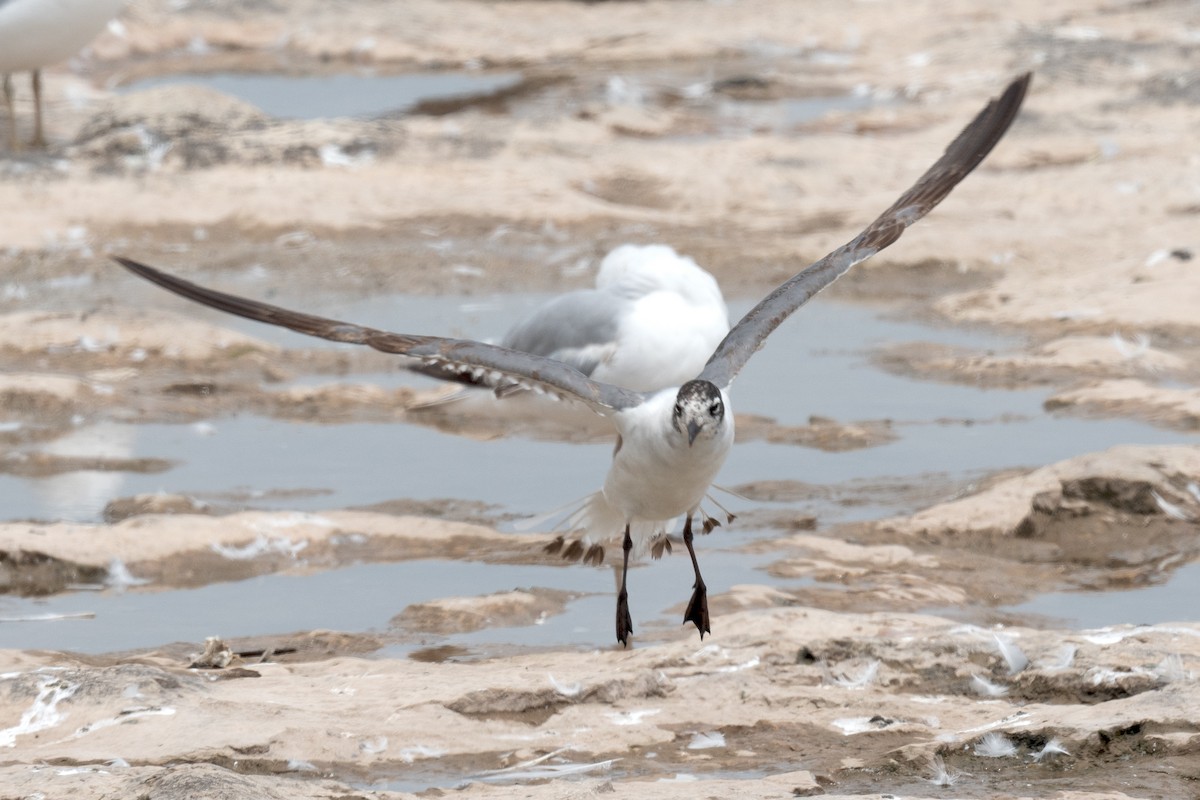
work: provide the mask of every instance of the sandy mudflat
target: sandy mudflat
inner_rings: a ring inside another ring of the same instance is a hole
[[[401,291],[426,296],[558,291],[585,285],[598,258],[619,242],[667,242],[711,269],[730,297],[756,297],[858,231],[924,169],[989,97],[1026,69],[1036,74],[1022,115],[989,159],[931,216],[830,290],[836,297],[927,323],[1001,332],[1012,345],[994,351],[926,343],[876,347],[874,367],[938,387],[1040,388],[1056,418],[1142,421],[1179,437],[1174,444],[1131,442],[981,475],[864,477],[819,484],[767,477],[735,488],[757,506],[745,518],[776,535],[734,546],[763,576],[712,597],[714,636],[650,625],[628,650],[548,644],[471,650],[448,634],[530,628],[560,616],[585,593],[544,586],[509,586],[408,601],[399,586],[390,622],[369,632],[280,630],[214,645],[206,666],[191,667],[203,641],[86,654],[15,647],[0,655],[0,797],[290,798],[367,797],[1186,797],[1200,778],[1200,624],[1194,602],[1157,613],[1154,623],[1079,630],[1009,609],[1056,591],[1109,593],[1164,584],[1200,556],[1198,409],[1200,158],[1196,151],[1200,14],[1187,2],[854,3],[781,0],[611,2],[134,2],[78,63],[47,72],[49,152],[0,155],[0,476],[35,490],[73,475],[161,475],[161,492],[114,497],[95,521],[0,518],[0,585],[10,597],[60,597],[84,585],[141,596],[435,557],[483,569],[555,565],[542,534],[498,531],[507,515],[479,499],[395,496],[362,508],[287,506],[324,479],[280,491],[274,510],[253,510],[237,492],[201,498],[172,483],[173,459],[77,449],[64,443],[84,424],[213,426],[239,413],[291,425],[389,423],[490,440],[514,433],[509,424],[410,410],[429,396],[369,378],[394,368],[383,355],[314,347],[197,311],[120,271],[106,256],[124,254],[243,293],[318,311]],[[441,71],[517,76],[505,90],[378,117],[284,119],[209,87],[114,88],[139,78],[202,70],[333,76],[367,69],[386,74]],[[862,457],[925,430],[889,418],[780,421],[741,408],[741,441]],[[904,514],[836,522],[770,504],[811,496],[850,509],[884,497]],[[792,119],[787,111],[833,97],[833,111]],[[399,470],[422,465],[420,452],[398,452]],[[562,439],[523,420],[517,434]]]

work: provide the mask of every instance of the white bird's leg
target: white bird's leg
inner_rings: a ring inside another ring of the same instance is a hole
[[[41,82],[41,71],[36,69],[32,73],[32,85],[34,101],[34,118],[35,122],[34,135],[32,142],[33,147],[38,148],[45,147],[46,144],[43,132],[42,102],[41,91],[42,87]]]
[[[626,586],[626,581],[629,557],[633,545],[631,535],[629,522],[627,523],[622,544],[623,554],[623,562],[620,587],[617,598],[616,625],[617,640],[624,646],[628,646],[628,637],[633,631],[632,623],[628,605],[628,598]]]
[[[693,567],[695,576],[694,591],[685,611],[684,623],[691,622],[695,624],[700,633],[702,640],[705,633],[711,633],[709,622],[709,616],[706,586],[701,576],[696,555],[693,547],[692,514],[688,513],[683,530],[683,539],[688,551]]]
[[[10,149],[15,152],[19,150],[20,144],[17,132],[17,123],[14,102],[14,94],[13,90],[12,77],[10,73],[5,73],[3,77],[3,92],[7,112],[9,128],[9,137]]]

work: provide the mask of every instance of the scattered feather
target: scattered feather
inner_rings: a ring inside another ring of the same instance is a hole
[[[104,582],[106,586],[119,592],[131,587],[144,585],[151,582],[147,579],[137,578],[133,576],[124,563],[119,559],[114,557],[109,563],[106,577]]]
[[[760,660],[759,656],[753,656],[747,661],[737,664],[720,667],[713,671],[716,673],[729,673],[741,671],[756,667],[760,664]]]
[[[1160,661],[1153,671],[1158,677],[1167,682],[1187,681],[1193,679],[1193,673],[1184,668],[1182,657],[1178,654],[1169,654]]]
[[[385,736],[379,736],[368,739],[365,739],[359,742],[359,750],[368,754],[377,754],[385,752],[388,748],[388,738]]]
[[[992,732],[984,735],[975,747],[975,754],[982,757],[995,758],[1001,758],[1016,755],[1017,747],[1002,733]]]
[[[1132,342],[1126,339],[1118,332],[1114,332],[1110,338],[1111,343],[1121,357],[1127,360],[1135,360],[1143,356],[1150,350],[1150,338],[1144,334],[1135,334]]]
[[[720,731],[695,733],[686,749],[694,750],[718,748],[724,748],[726,745],[725,737]]]
[[[1105,668],[1092,668],[1084,676],[1090,680],[1093,686],[1109,685],[1117,685],[1135,676],[1160,677],[1152,670],[1137,667],[1130,669],[1123,669],[1117,670]]]
[[[857,677],[851,677],[845,674],[834,674],[824,661],[819,662],[823,680],[828,685],[834,685],[848,689],[862,689],[874,682],[880,666],[880,660],[874,660],[867,664]]]
[[[1040,665],[1044,669],[1054,671],[1066,669],[1072,665],[1075,656],[1077,652],[1077,647],[1072,644],[1064,644],[1060,649],[1056,658]]]
[[[1012,641],[995,633],[993,637],[1001,655],[1007,664],[1010,675],[1014,675],[1025,669],[1030,661],[1020,648]]]
[[[608,771],[617,759],[609,759],[604,761],[588,763],[577,763],[567,762],[560,764],[548,764],[521,771],[489,773],[478,778],[483,781],[499,779],[517,781],[547,780],[569,775],[598,771]]]
[[[429,747],[422,745],[416,745],[403,748],[398,753],[400,759],[406,763],[412,764],[417,758],[439,758],[445,755],[445,751],[435,748]]]
[[[865,733],[871,730],[877,730],[881,728],[874,721],[876,717],[846,717],[839,720],[835,720],[829,724],[841,731],[843,735],[852,736],[857,733]]]
[[[1035,753],[1031,754],[1033,759],[1040,762],[1048,756],[1056,754],[1064,754],[1069,755],[1069,753],[1057,738],[1051,738],[1044,746],[1041,750]]]
[[[1053,317],[1058,320],[1069,321],[1094,318],[1100,316],[1101,312],[1098,308],[1074,308],[1070,309],[1063,309],[1053,312]]]
[[[576,682],[568,685],[560,684],[552,674],[548,674],[547,676],[550,683],[557,693],[565,697],[574,697],[580,694],[582,687],[582,683]]]
[[[77,739],[102,729],[126,723],[139,718],[154,716],[173,716],[177,711],[172,707],[144,706],[124,709],[114,717],[98,720],[80,727],[70,736],[63,740]]]
[[[298,554],[308,546],[308,541],[303,539],[294,541],[286,537],[269,537],[260,533],[253,541],[241,546],[212,543],[210,549],[222,556],[231,560],[250,560],[266,554],[277,553],[295,558]]]
[[[1161,248],[1152,252],[1145,260],[1144,266],[1148,268],[1156,266],[1167,261],[1171,256],[1171,251],[1165,248]]]
[[[1121,642],[1130,633],[1121,631],[1116,631],[1109,629],[1098,629],[1097,631],[1088,634],[1084,636],[1085,640],[1092,644],[1101,645],[1109,645]]]
[[[933,770],[933,777],[923,779],[932,784],[938,786],[953,786],[963,774],[957,771],[951,771],[945,764],[943,758],[939,755],[935,755],[930,763]]]
[[[340,145],[332,143],[327,143],[320,146],[318,153],[323,165],[329,167],[353,168],[371,162],[375,156],[371,148],[364,148],[353,154],[349,153]]]
[[[726,650],[719,645],[714,643],[703,646],[692,654],[688,661],[695,662],[701,660],[707,660],[716,657],[728,660],[728,654]]]
[[[557,764],[544,763],[571,749],[563,747],[541,756],[509,767],[483,773],[478,780],[531,780],[550,779],[561,776],[608,769],[618,759],[614,759],[584,764],[565,762]]]
[[[1152,494],[1158,507],[1169,517],[1176,519],[1187,521],[1191,521],[1191,516],[1179,506],[1168,501],[1159,494],[1157,490],[1152,490]]]
[[[999,697],[1007,695],[1009,691],[1007,687],[993,683],[978,675],[973,675],[970,682],[971,687],[974,692],[980,695],[991,697]]]
[[[638,709],[634,710],[617,712],[607,712],[606,716],[616,725],[624,726],[639,725],[644,718],[661,713],[661,709]]]

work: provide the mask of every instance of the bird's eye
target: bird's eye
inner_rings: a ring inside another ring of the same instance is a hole
[[[723,415],[723,404],[718,400],[712,403],[710,407],[710,415],[715,418]]]

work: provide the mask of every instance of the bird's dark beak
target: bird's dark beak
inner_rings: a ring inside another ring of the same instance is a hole
[[[703,425],[693,420],[687,423],[687,429],[689,444],[690,447],[701,429],[702,429]]]

